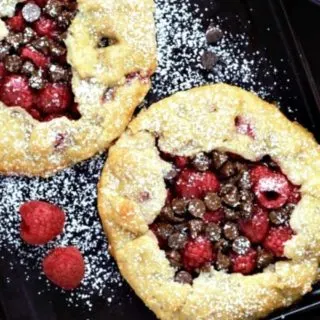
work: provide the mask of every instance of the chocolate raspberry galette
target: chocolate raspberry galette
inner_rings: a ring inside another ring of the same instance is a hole
[[[153,15],[154,5],[152,0],[133,1],[129,0],[32,0],[28,1],[8,0],[0,0],[0,168],[0,172],[33,175],[45,175],[92,156],[103,150],[122,133],[129,121],[135,108],[143,99],[150,87],[150,77],[156,68],[156,54],[155,29]]]
[[[175,95],[156,104],[141,114],[130,124],[128,129],[111,149],[99,186],[99,211],[114,256],[123,275],[146,304],[160,319],[247,320],[260,319],[276,309],[290,305],[310,290],[317,277],[320,246],[320,150],[312,135],[299,125],[288,120],[276,107],[241,89],[223,84],[219,84],[195,89]]]

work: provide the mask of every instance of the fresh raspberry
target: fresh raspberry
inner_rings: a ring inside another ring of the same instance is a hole
[[[0,62],[0,80],[1,80],[5,77],[6,73],[6,69],[5,68],[4,63]]]
[[[41,18],[34,23],[34,28],[36,32],[39,36],[46,36],[50,38],[51,38],[56,34],[57,30],[57,26],[55,21],[51,19],[46,18],[42,16]]]
[[[184,169],[181,173],[176,183],[176,192],[181,196],[187,198],[199,198],[203,197],[206,193],[211,192],[216,192],[220,189],[220,184],[217,178],[214,173],[208,171],[206,172],[198,172],[194,170],[190,169]]]
[[[256,207],[255,212],[252,218],[251,219],[243,220],[239,221],[239,223],[240,231],[253,243],[261,243],[266,238],[269,228],[269,222],[268,213],[264,210],[261,208]]]
[[[48,58],[40,52],[31,47],[23,47],[21,51],[21,58],[31,60],[34,64],[40,68],[45,68],[49,63],[49,58]]]
[[[2,83],[2,87],[0,91],[0,100],[8,106],[20,106],[26,109],[30,108],[33,103],[33,94],[28,84],[28,80],[26,77],[17,75],[9,75],[4,78]]]
[[[222,209],[218,209],[220,210],[212,211],[208,211],[204,214],[203,219],[204,221],[208,223],[210,222],[215,223],[219,223],[223,221],[225,217],[225,215]]]
[[[206,263],[212,262],[216,258],[213,251],[213,247],[210,241],[206,238],[200,236],[194,240],[189,240],[185,246],[183,253],[183,264],[186,270],[192,270],[200,267]]]
[[[235,273],[241,273],[245,275],[252,273],[255,269],[256,267],[257,253],[254,249],[250,249],[248,253],[244,255],[240,255],[234,254],[232,256],[232,271]]]
[[[276,257],[282,257],[284,253],[284,248],[285,242],[286,242],[291,239],[293,235],[293,230],[289,227],[281,227],[277,228],[271,228],[263,244],[264,248],[268,250],[273,253]]]
[[[21,225],[20,234],[23,240],[29,244],[36,245],[41,245],[46,243],[50,241],[62,232],[65,220],[65,215],[63,211],[56,206],[46,202],[40,201],[31,201],[24,204],[20,207],[20,212],[22,220]]]
[[[68,247],[64,248],[60,247],[53,250],[44,258],[43,263],[43,270],[48,279],[58,286],[66,290],[71,290],[77,288],[80,284],[84,276],[85,270],[85,266],[83,257],[81,253],[77,248],[73,247]]]
[[[289,196],[290,190],[289,182],[285,176],[281,174],[277,173],[272,173],[260,178],[254,186],[254,192],[260,204],[264,207],[268,209],[274,209],[282,207],[287,201]]]
[[[57,113],[63,113],[67,109],[70,104],[72,100],[72,94],[70,88],[63,84],[54,84],[48,83],[45,87],[40,93],[38,97],[38,107],[40,111],[46,114]]]
[[[9,29],[15,32],[21,32],[25,29],[26,25],[21,11],[19,11],[16,15],[8,19],[7,18],[6,24],[8,25]]]
[[[288,203],[293,204],[298,204],[301,199],[300,187],[290,184],[290,191],[288,199]]]
[[[267,167],[262,165],[258,165],[251,169],[250,172],[250,179],[252,184],[254,185],[258,182],[260,178],[271,175],[274,172]]]
[[[250,136],[251,138],[255,138],[255,133],[251,123],[250,122],[246,117],[239,116],[235,118],[235,123],[237,130],[237,132],[241,134]]]
[[[184,169],[188,164],[189,161],[187,157],[177,156],[174,158],[174,162],[176,166],[180,169]]]
[[[42,118],[40,113],[37,109],[31,108],[33,109],[29,109],[28,112],[33,118],[40,121]]]

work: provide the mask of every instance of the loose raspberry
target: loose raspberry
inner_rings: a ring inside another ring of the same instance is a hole
[[[290,184],[290,190],[288,199],[288,203],[293,204],[298,204],[300,202],[301,198],[300,188],[297,186]]]
[[[247,220],[243,220],[239,221],[239,223],[240,231],[253,243],[261,243],[266,238],[269,228],[269,222],[268,213],[264,210],[260,208],[256,207],[258,208],[255,208],[255,212],[252,218]]]
[[[285,242],[286,242],[291,239],[293,235],[293,230],[289,227],[280,227],[278,228],[271,228],[268,235],[263,244],[264,248],[268,250],[273,253],[276,257],[282,257],[284,253],[284,248]]]
[[[41,245],[47,243],[53,239],[62,232],[65,220],[65,215],[63,211],[56,206],[46,202],[40,201],[31,201],[24,204],[20,207],[20,212],[22,220],[21,225],[20,234],[23,240],[28,243],[34,245]]]
[[[26,25],[21,11],[19,11],[16,15],[8,19],[7,18],[6,24],[8,25],[9,29],[15,32],[21,32],[25,29]]]
[[[241,134],[250,136],[251,138],[255,138],[255,133],[251,123],[247,118],[242,116],[238,116],[235,120],[235,124],[237,129],[237,132]]]
[[[80,284],[84,276],[85,270],[85,266],[83,257],[81,253],[77,248],[73,247],[68,247],[64,248],[60,247],[53,250],[47,255],[43,261],[43,270],[48,279],[58,286],[66,290],[71,290],[77,288]]]
[[[34,64],[40,68],[45,68],[49,63],[49,58],[48,58],[40,52],[31,47],[23,47],[21,51],[21,58],[31,60]]]
[[[277,173],[272,173],[260,178],[254,186],[254,192],[260,204],[264,207],[268,209],[274,209],[282,207],[287,201],[289,196],[290,190],[289,182],[284,175]]]
[[[270,170],[270,169],[265,166],[261,165],[257,165],[252,169],[250,171],[250,179],[252,184],[255,185],[258,181],[260,178],[271,175],[274,172]]]
[[[174,158],[174,162],[177,167],[181,169],[185,168],[188,164],[189,161],[187,157],[177,156]]]
[[[190,270],[190,271],[194,269],[199,268],[206,263],[210,263],[217,257],[213,251],[213,247],[210,241],[206,238],[201,236],[193,240],[189,240],[185,246],[183,253],[183,264],[186,270]]]
[[[206,172],[198,172],[194,170],[190,169],[184,169],[181,173],[176,183],[176,192],[181,196],[187,198],[199,198],[203,197],[206,193],[211,192],[216,192],[220,189],[220,184],[217,178],[214,173],[208,171]]]
[[[33,94],[28,84],[28,80],[26,77],[17,75],[11,75],[5,77],[2,84],[2,87],[0,91],[0,100],[8,106],[20,106],[26,109],[30,108],[33,103]]]
[[[55,21],[51,19],[46,18],[42,16],[41,18],[34,23],[34,28],[38,35],[41,36],[46,36],[50,38],[54,36],[56,34],[57,30],[57,26]]]
[[[254,249],[250,249],[248,253],[244,255],[242,255],[232,254],[232,271],[236,273],[241,273],[245,275],[247,275],[251,273],[255,270],[256,266],[257,257],[257,253]]]
[[[204,214],[203,219],[204,221],[208,223],[211,222],[215,223],[219,223],[223,221],[225,217],[225,215],[222,209],[218,209],[220,210],[212,211],[208,211]]]
[[[69,106],[72,100],[72,94],[70,88],[63,84],[54,84],[49,83],[45,87],[40,93],[38,97],[38,107],[40,111],[46,114],[59,113],[63,113]]]

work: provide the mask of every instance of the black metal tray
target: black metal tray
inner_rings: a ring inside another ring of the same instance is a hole
[[[258,64],[254,83],[245,79],[245,72],[239,73],[227,78],[218,74],[214,77],[200,70],[197,59],[190,59],[189,68],[194,69],[200,77],[194,84],[224,80],[262,93],[268,101],[280,101],[282,110],[290,119],[298,121],[314,133],[319,142],[320,139],[320,103],[320,98],[302,51],[290,25],[282,0],[191,0],[190,11],[193,17],[202,23],[203,33],[210,22],[218,23],[229,35],[244,33],[248,38],[248,44],[241,49]],[[126,283],[121,286],[108,282],[101,294],[97,294],[94,289],[87,288],[93,305],[90,311],[85,303],[77,302],[78,306],[67,303],[72,294],[63,292],[46,284],[44,277],[39,277],[39,258],[36,252],[26,246],[12,248],[10,242],[1,241],[0,233],[0,307],[0,319],[19,320],[110,319],[114,320],[135,319],[152,320],[154,316],[134,294]],[[59,176],[66,176],[75,184],[70,187],[70,196],[61,179],[52,178],[48,180],[19,178],[10,178],[10,185],[19,190],[21,202],[34,197],[32,188],[43,183],[43,190],[35,194],[42,194],[44,199],[54,201],[61,196],[64,201],[59,205],[66,207],[79,202],[78,212],[88,212],[88,219],[78,221],[90,227],[98,222],[98,216],[96,210],[96,193],[92,194],[92,202],[86,205],[81,205],[81,194],[87,184],[93,186],[97,183],[105,155],[103,155],[68,170]],[[164,61],[160,66],[159,73],[154,78],[154,86],[146,101],[146,105],[158,100],[184,87],[183,83],[178,83],[173,90],[174,76],[161,79],[164,70],[174,71],[175,65],[168,69],[168,64]],[[320,308],[319,291],[316,287],[314,292],[306,297],[298,304],[288,310],[284,310],[269,319],[288,319],[298,313],[299,320],[302,313],[313,308]],[[0,216],[13,215],[14,208],[4,200],[12,195],[7,187],[8,178],[2,177],[0,181]],[[169,58],[175,63],[186,62],[186,51],[177,46]],[[103,238],[101,229],[98,230],[96,246],[93,250],[106,250],[106,242]],[[106,258],[107,263],[102,266],[114,274],[118,273],[116,266],[110,258]],[[20,263],[16,257],[27,251],[29,265],[26,273],[26,265]],[[156,0],[158,7],[167,3],[180,3],[176,0]],[[233,62],[222,60],[219,70],[223,73],[226,64]],[[106,300],[110,291],[114,292],[112,302]],[[28,188],[20,190],[18,187],[21,183]],[[48,188],[55,186],[54,196]],[[258,58],[251,53],[260,52]],[[0,224],[5,223],[5,219],[1,219]],[[266,90],[260,90],[263,85]],[[34,261],[29,258],[34,255]],[[271,72],[276,68],[278,72]],[[184,1],[180,1],[182,7]]]

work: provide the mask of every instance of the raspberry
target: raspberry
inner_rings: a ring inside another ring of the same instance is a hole
[[[0,80],[1,80],[5,77],[6,73],[6,69],[5,68],[4,63],[0,62]]]
[[[208,171],[204,172],[198,172],[194,170],[188,169],[184,169],[181,173],[176,183],[176,192],[181,196],[187,198],[199,198],[203,197],[206,193],[211,192],[216,192],[220,189],[220,184],[217,178],[213,173]]]
[[[277,173],[269,173],[268,175],[260,177],[254,186],[254,192],[260,204],[264,207],[268,209],[274,209],[282,207],[287,201],[289,196],[290,190],[289,182],[284,175]]]
[[[298,204],[301,199],[301,197],[300,188],[297,186],[291,184],[290,187],[290,191],[288,199],[288,203],[293,204]]]
[[[273,253],[276,257],[282,257],[284,253],[284,248],[285,242],[286,242],[291,239],[293,235],[293,230],[289,227],[280,227],[278,228],[271,228],[268,235],[263,244],[264,248],[268,250]]]
[[[0,100],[8,106],[20,106],[26,109],[30,108],[33,103],[33,96],[32,91],[29,87],[27,78],[23,76],[15,75],[11,75],[5,77],[3,81],[1,90],[0,91]]]
[[[241,116],[237,116],[235,120],[235,124],[237,129],[237,132],[241,134],[250,136],[251,138],[255,138],[255,133],[253,128],[251,124],[247,118]]]
[[[40,68],[45,68],[49,63],[49,59],[44,55],[40,52],[30,47],[23,47],[21,51],[21,58],[31,60],[34,64]]]
[[[186,270],[192,270],[200,267],[206,263],[212,262],[216,258],[213,251],[213,247],[210,241],[206,238],[202,237],[199,237],[194,240],[189,240],[185,246],[183,253],[183,264]]]
[[[43,7],[47,4],[48,0],[34,0],[36,4],[42,8]]]
[[[54,20],[46,18],[42,16],[41,18],[34,23],[34,28],[38,35],[41,36],[46,36],[50,38],[54,36],[56,34],[57,28],[56,22]]]
[[[85,268],[84,261],[83,257],[81,253],[77,248],[73,247],[68,247],[64,248],[60,247],[53,250],[44,258],[43,263],[43,270],[48,279],[58,286],[66,290],[71,290],[77,288],[80,284],[84,276]]]
[[[70,88],[63,84],[54,84],[48,83],[45,87],[40,93],[38,97],[38,107],[42,112],[47,114],[56,113],[63,113],[67,109],[70,104],[72,100],[72,94]]]
[[[236,273],[241,273],[245,275],[247,275],[251,273],[255,270],[256,267],[257,253],[254,249],[250,249],[248,253],[244,255],[240,255],[234,254],[232,256],[232,271]]]
[[[41,115],[39,111],[35,109],[29,109],[28,112],[33,118],[40,121],[42,119]]]
[[[16,13],[18,14],[14,16],[8,19],[7,19],[6,23],[11,30],[15,32],[22,32],[25,28],[26,27],[24,18],[23,17],[21,10],[20,12]]]
[[[174,158],[174,162],[177,167],[181,169],[185,168],[188,164],[188,158],[180,156],[177,156]]]
[[[261,165],[257,165],[252,169],[250,171],[250,179],[252,184],[255,185],[261,177],[269,176],[269,175],[273,173],[270,169],[265,166]]]
[[[218,209],[220,210],[212,211],[208,211],[204,214],[203,219],[204,221],[208,223],[210,222],[215,223],[219,223],[223,221],[225,217],[225,215],[222,209]]]
[[[261,243],[266,238],[269,228],[269,222],[268,213],[264,210],[260,208],[256,208],[255,211],[256,211],[251,219],[238,221],[240,222],[239,223],[240,231],[253,243]]]
[[[61,209],[54,205],[41,201],[31,201],[24,204],[20,207],[20,213],[22,219],[21,224],[20,234],[23,240],[29,244],[36,245],[41,245],[46,243],[50,241],[62,232],[65,220],[65,214]]]

